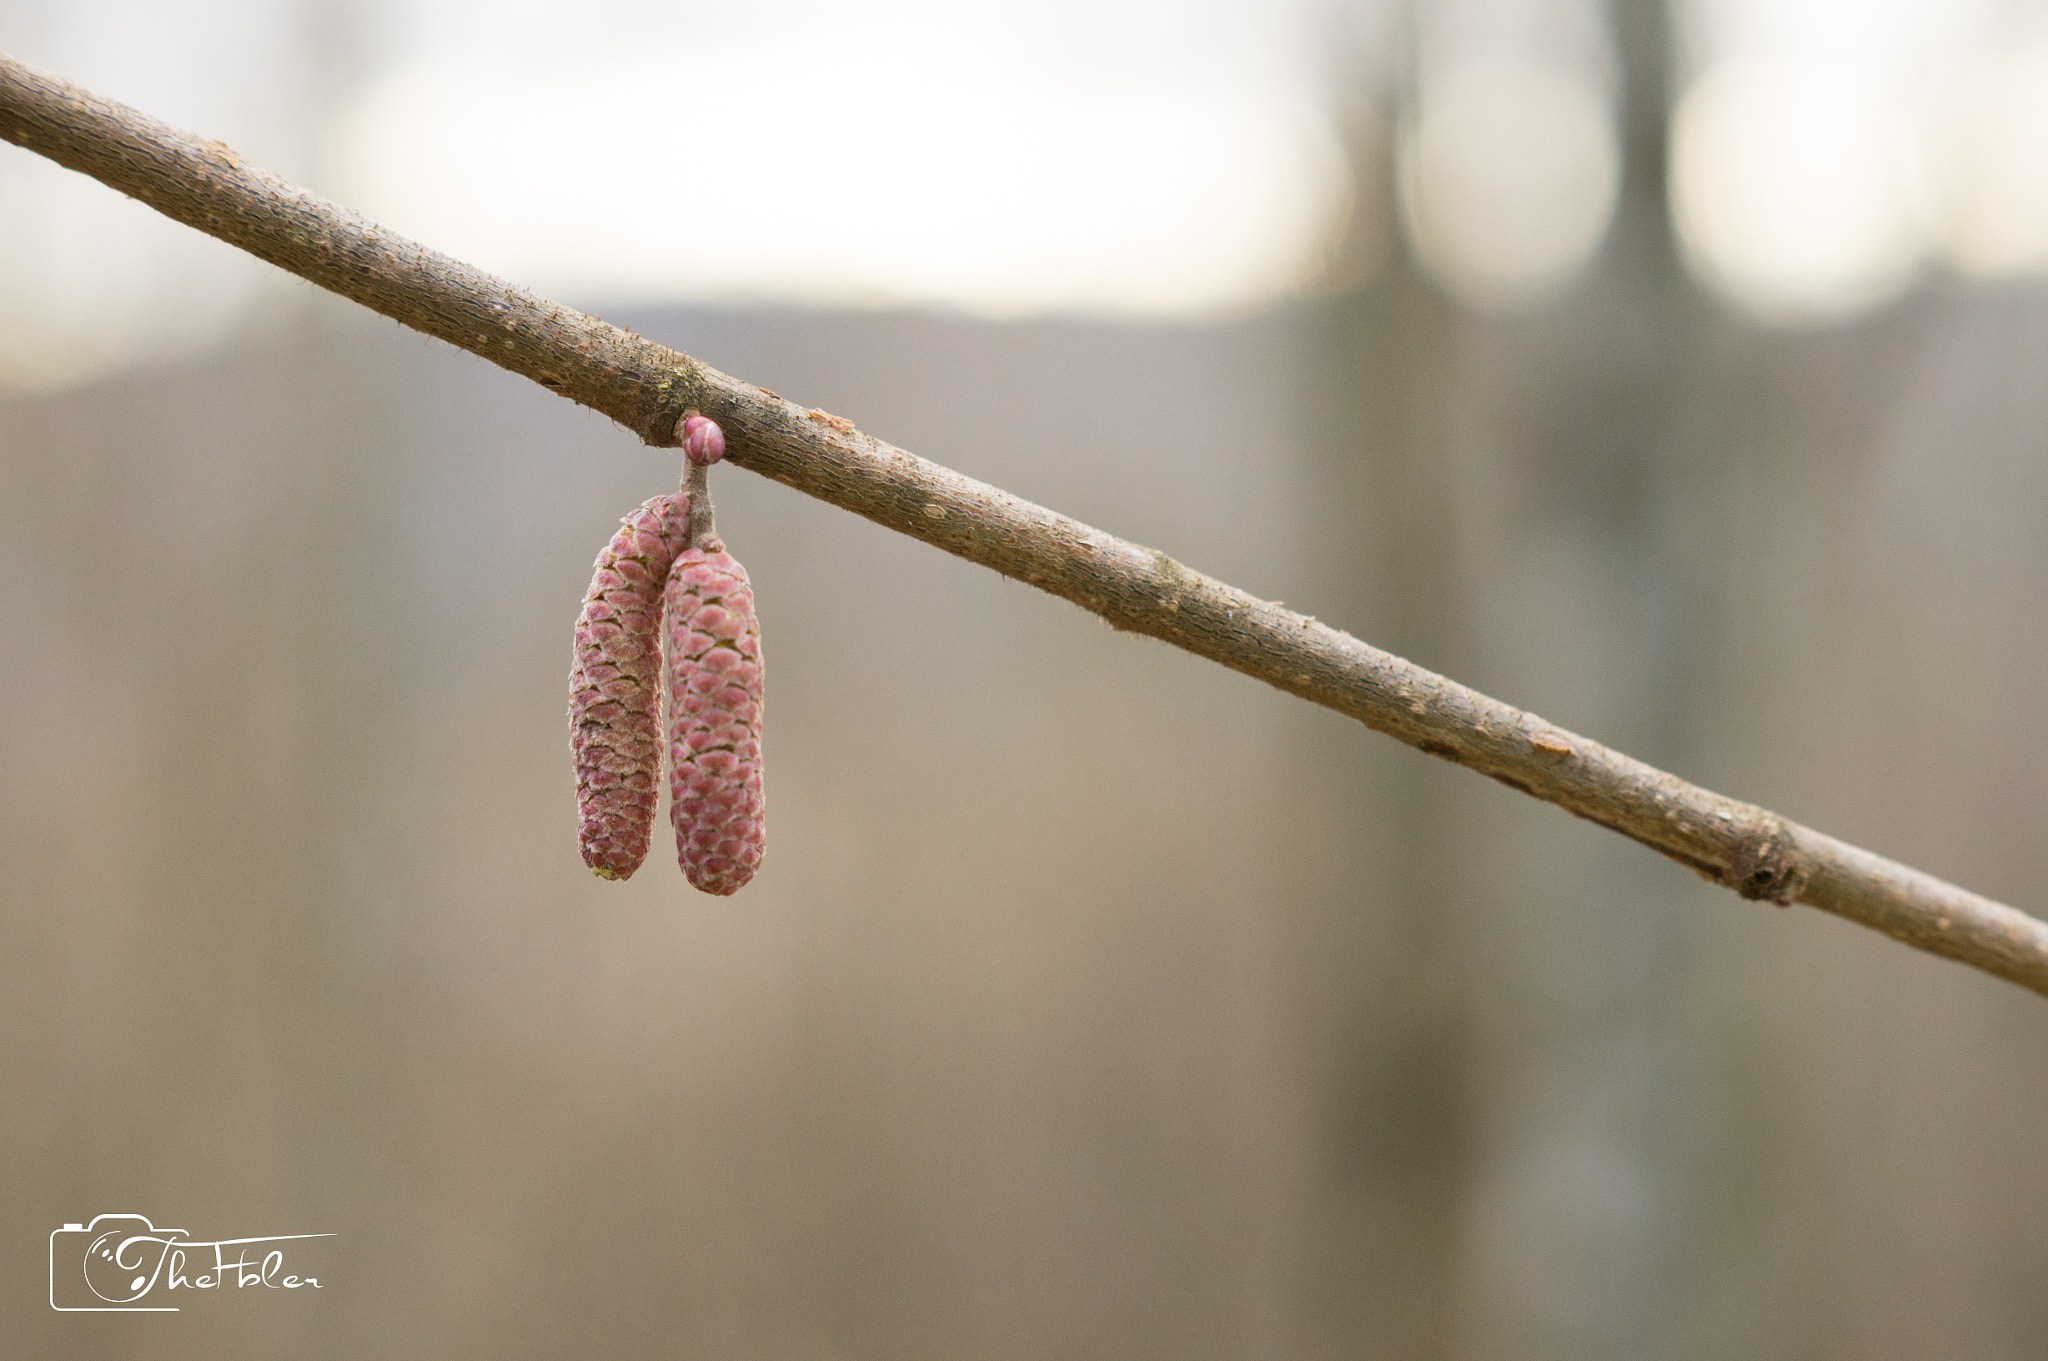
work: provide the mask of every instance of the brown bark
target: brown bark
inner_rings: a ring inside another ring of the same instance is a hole
[[[843,420],[735,379],[668,348],[542,298],[396,234],[249,164],[222,143],[202,140],[0,54],[0,136],[144,201],[165,214],[410,326],[459,346],[612,418],[654,446],[675,446],[684,411],[697,408],[725,427],[731,462],[1078,604],[1121,629],[1147,634],[1355,718],[1369,727],[1619,832],[1749,898],[1810,904],[2048,995],[2048,923],[1804,827],[1761,808],[1714,794],[1171,560],[868,437]]]

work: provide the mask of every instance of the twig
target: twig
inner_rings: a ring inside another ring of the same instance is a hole
[[[459,346],[614,419],[652,446],[675,446],[680,418],[693,407],[720,422],[731,441],[730,461],[1084,607],[1120,629],[1147,634],[1350,716],[1374,729],[1624,834],[1750,899],[1806,903],[2048,995],[2048,923],[1809,829],[1764,809],[1717,795],[1144,549],[873,439],[840,418],[799,406],[658,344],[544,299],[396,234],[249,164],[222,143],[201,140],[0,53],[0,137],[96,178],[176,219],[405,324]]]

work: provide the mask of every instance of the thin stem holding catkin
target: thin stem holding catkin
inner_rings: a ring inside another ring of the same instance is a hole
[[[686,459],[682,486],[689,505],[687,537],[688,545],[708,552],[718,552],[721,546],[717,537],[714,506],[708,487],[708,465]]]

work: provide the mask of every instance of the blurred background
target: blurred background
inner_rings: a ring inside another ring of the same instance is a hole
[[[596,882],[578,860],[563,713],[570,629],[594,554],[626,510],[673,485],[677,460],[539,388],[332,298],[13,147],[0,146],[0,1308],[21,1355],[932,1357],[2032,1357],[2048,1354],[2048,1011],[2041,999],[1812,912],[1746,904],[1613,835],[736,469],[716,478],[722,529],[755,578],[771,662],[768,864],[736,900],[690,894],[660,847],[630,884]],[[407,233],[933,458],[1176,557],[1658,764],[2033,911],[2048,862],[2048,383],[2048,6],[2020,0],[1105,0],[535,4],[517,0],[0,0],[0,48],[212,138]],[[128,1211],[204,1238],[332,1232],[320,1293],[203,1299],[177,1315],[55,1314],[46,1303],[50,1230]]]

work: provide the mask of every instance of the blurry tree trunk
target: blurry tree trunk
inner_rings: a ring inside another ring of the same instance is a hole
[[[1387,885],[1380,902],[1327,906],[1386,917],[1333,972],[1371,981],[1320,1039],[1329,1090],[1348,1093],[1326,1113],[1336,1205],[1373,1207],[1384,1225],[1319,1225],[1314,1235],[1334,1257],[1325,1309],[1375,1315],[1353,1338],[1408,1336],[1415,1356],[1644,1356],[1669,1332],[1671,1214],[1685,1199],[1671,1112],[1684,1079],[1669,1003],[1677,958],[1671,884],[1655,865],[1587,838],[1532,837],[1504,793],[1451,779],[1434,763],[1394,759],[1334,795],[1362,822],[1348,840],[1379,858],[1358,878]],[[1397,653],[1491,686],[1571,676],[1570,640],[1607,639],[1600,655],[1634,657],[1633,667],[1572,696],[1569,721],[1683,765],[1683,603],[1667,530],[1692,512],[1672,464],[1701,313],[1680,275],[1665,210],[1664,155],[1669,37],[1659,0],[1615,0],[1609,19],[1621,80],[1624,181],[1609,237],[1593,266],[1552,302],[1549,326],[1470,312],[1444,299],[1399,252],[1367,290],[1334,300],[1318,317],[1317,502],[1329,508],[1314,540],[1354,560],[1344,617]],[[1535,617],[1557,644],[1502,639],[1502,618]],[[1588,942],[1565,970],[1531,933]],[[1559,348],[1555,311],[1566,313],[1573,344]]]

